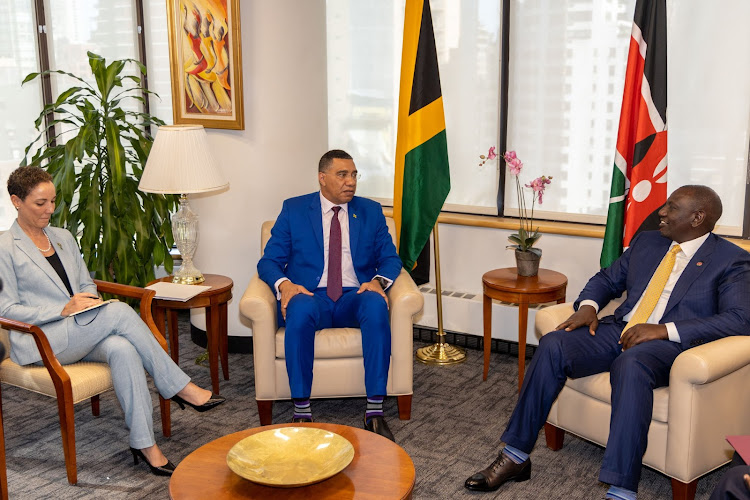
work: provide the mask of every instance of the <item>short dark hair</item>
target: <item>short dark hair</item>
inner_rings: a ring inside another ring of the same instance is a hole
[[[353,160],[352,156],[346,152],[342,150],[338,149],[334,149],[327,152],[320,158],[318,172],[326,172],[331,165],[334,159],[340,159]]]
[[[723,209],[722,203],[718,194],[711,188],[704,185],[686,185],[679,188],[689,191],[693,204],[693,211],[702,210],[705,214],[706,227],[709,231],[713,231],[716,223],[722,215]]]
[[[36,166],[22,166],[13,171],[8,177],[7,186],[9,195],[15,195],[23,201],[33,189],[40,184],[46,182],[52,182],[53,178],[46,170]]]

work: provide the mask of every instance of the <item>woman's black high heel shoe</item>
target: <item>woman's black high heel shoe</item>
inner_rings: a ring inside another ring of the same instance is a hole
[[[204,412],[212,409],[226,401],[223,396],[211,393],[213,394],[211,396],[207,402],[201,405],[196,405],[189,402],[178,396],[179,395],[175,395],[170,399],[178,404],[183,411],[186,405],[190,406],[195,410],[199,412]]]
[[[134,461],[134,465],[138,465],[138,460],[139,458],[148,465],[151,473],[158,476],[171,476],[175,470],[175,466],[172,462],[168,460],[166,464],[162,466],[153,466],[147,459],[141,450],[130,447],[130,450],[133,456]]]

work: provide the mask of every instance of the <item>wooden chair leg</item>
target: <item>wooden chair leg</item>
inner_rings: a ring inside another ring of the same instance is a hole
[[[257,404],[260,421],[261,426],[268,425],[272,424],[272,418],[273,400],[257,400]]]
[[[545,423],[544,429],[545,433],[547,447],[552,450],[556,451],[560,450],[563,446],[565,431],[549,423]]]
[[[399,414],[399,420],[410,420],[411,415],[412,395],[401,395],[397,397],[397,403]]]
[[[222,369],[224,380],[229,380],[228,355],[228,307],[227,303],[219,304],[219,319],[220,331],[219,346]]]
[[[179,349],[178,326],[178,315],[176,309],[171,309],[167,311],[168,316],[167,322],[169,334],[169,341],[172,358],[175,364],[179,364]]]
[[[671,480],[672,486],[673,500],[694,500],[696,492],[698,479],[694,480],[689,483],[684,483],[676,479],[672,478]]]
[[[159,396],[160,410],[162,425],[162,431],[164,437],[171,437],[171,409],[170,400],[165,400],[163,397]]]
[[[91,398],[91,405],[92,415],[96,417],[100,416],[100,399],[99,395],[96,395]]]
[[[58,394],[57,400],[62,439],[63,449],[66,466],[66,470],[69,483],[73,485],[77,484],[77,469],[75,439],[75,432],[74,413],[72,400],[62,397]]]
[[[0,393],[0,498],[3,500],[8,500],[8,494],[7,475],[6,466],[5,445],[3,425],[2,406],[2,398]]]

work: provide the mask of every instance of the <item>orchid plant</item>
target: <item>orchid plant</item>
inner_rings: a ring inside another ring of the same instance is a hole
[[[522,186],[519,177],[523,164],[514,151],[506,151],[503,156],[511,175],[515,180],[519,211],[519,228],[518,232],[510,235],[508,239],[513,244],[506,246],[524,252],[529,251],[541,257],[542,249],[534,248],[534,244],[541,236],[538,229],[533,227],[534,217],[534,206],[537,201],[541,205],[543,201],[543,196],[547,185],[551,184],[552,177],[543,175]],[[528,214],[523,187],[532,189],[531,215]],[[490,154],[494,154],[494,147],[489,150]]]

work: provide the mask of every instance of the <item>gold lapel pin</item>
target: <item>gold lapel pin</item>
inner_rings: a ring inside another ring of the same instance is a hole
[[[356,220],[357,216],[355,213],[354,213],[352,214],[353,218],[355,218]]]

